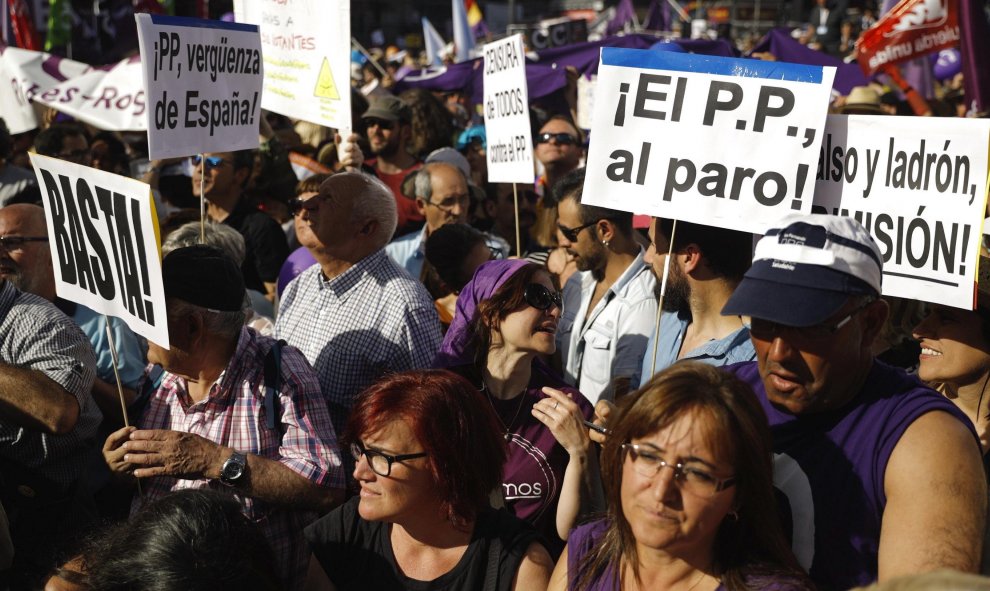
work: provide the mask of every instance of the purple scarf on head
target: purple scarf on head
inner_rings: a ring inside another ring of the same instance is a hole
[[[470,281],[464,286],[457,299],[455,314],[432,366],[438,368],[447,368],[470,364],[474,362],[475,351],[471,350],[470,343],[471,339],[470,326],[474,318],[477,307],[481,302],[490,298],[501,285],[520,269],[531,263],[520,259],[487,261],[478,268]]]

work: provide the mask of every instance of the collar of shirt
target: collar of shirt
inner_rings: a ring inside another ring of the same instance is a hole
[[[320,290],[328,290],[336,297],[341,300],[345,299],[349,291],[360,283],[366,275],[377,275],[382,266],[387,264],[388,256],[383,249],[379,249],[358,262],[336,277],[327,280],[318,267],[315,276]]]
[[[163,386],[167,385],[174,389],[178,399],[185,409],[207,401],[217,402],[224,399],[230,392],[237,390],[242,381],[253,378],[250,374],[259,372],[260,368],[250,361],[256,357],[257,343],[257,334],[245,326],[240,333],[235,351],[227,365],[210,388],[207,398],[199,402],[194,402],[189,395],[187,380],[169,372],[163,382]]]
[[[612,294],[621,295],[623,291],[636,276],[645,269],[646,265],[644,261],[645,251],[640,247],[639,252],[637,256],[620,276],[609,288],[600,301],[598,307],[602,307],[608,303],[612,299]],[[583,301],[582,305],[586,305],[594,291],[596,282],[593,276],[590,272],[584,272],[582,279],[582,292],[588,299]],[[645,270],[649,273],[649,268]]]

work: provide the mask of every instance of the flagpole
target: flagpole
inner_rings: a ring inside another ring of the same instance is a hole
[[[365,49],[361,43],[357,41],[355,37],[351,37],[352,45],[360,51],[378,71],[382,76],[388,76],[388,73],[380,66],[375,58]]]

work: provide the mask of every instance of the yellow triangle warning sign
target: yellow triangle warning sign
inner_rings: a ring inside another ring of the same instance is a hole
[[[314,92],[315,96],[328,99],[339,100],[340,98],[331,70],[328,59],[324,57]]]

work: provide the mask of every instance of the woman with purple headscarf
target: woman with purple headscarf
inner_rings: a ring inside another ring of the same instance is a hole
[[[588,512],[593,503],[600,507],[602,496],[595,455],[590,450],[590,438],[581,420],[592,417],[594,409],[581,393],[569,386],[539,358],[556,352],[555,334],[561,313],[561,297],[545,268],[522,260],[493,260],[480,266],[458,297],[455,315],[434,365],[452,370],[468,378],[485,395],[499,422],[508,445],[508,455],[503,478],[503,495],[506,505],[515,515],[534,524],[547,541],[550,554],[557,557],[579,514]]]

